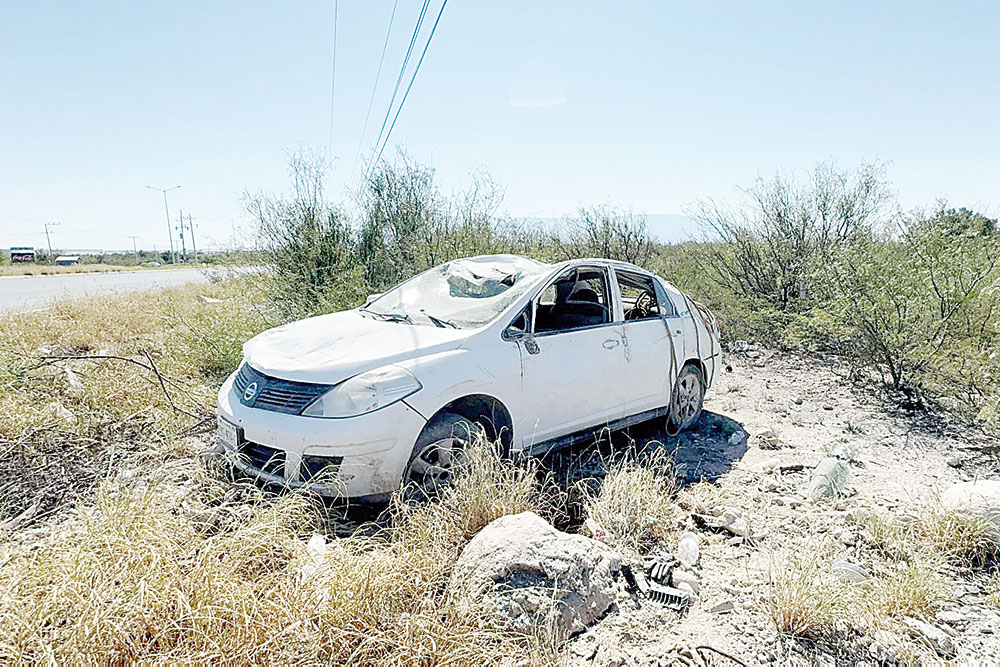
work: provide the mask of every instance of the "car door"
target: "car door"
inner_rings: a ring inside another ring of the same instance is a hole
[[[625,415],[630,416],[667,406],[675,370],[671,373],[671,361],[672,349],[670,333],[664,315],[668,314],[660,305],[653,278],[637,272],[615,269],[614,274],[622,304],[624,320],[623,328],[626,345],[626,381],[622,383],[625,393]]]
[[[520,342],[523,385],[522,417],[519,421],[521,446],[529,448],[541,442],[612,422],[623,416],[624,346],[606,267],[576,267],[556,278],[531,302],[531,335]]]
[[[669,283],[656,280],[657,296],[664,320],[673,343],[674,361],[675,365],[671,372],[671,376],[675,378],[686,360],[697,355],[696,326],[689,309],[688,302],[680,292]],[[672,383],[669,388],[672,392]]]

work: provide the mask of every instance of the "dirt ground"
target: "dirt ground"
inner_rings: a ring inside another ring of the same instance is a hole
[[[900,515],[936,499],[941,491],[957,481],[998,476],[995,443],[978,431],[918,412],[910,413],[889,407],[875,393],[850,383],[846,367],[813,358],[751,350],[728,359],[730,369],[722,373],[706,399],[706,412],[695,429],[671,440],[648,425],[630,432],[638,448],[663,446],[674,453],[683,481],[711,480],[714,484],[692,486],[692,495],[738,511],[749,525],[749,540],[701,530],[700,594],[685,613],[676,613],[656,603],[635,598],[623,599],[617,610],[568,645],[564,654],[570,663],[603,665],[692,664],[851,664],[940,659],[921,638],[883,636],[878,641],[848,632],[821,642],[780,638],[765,606],[770,575],[790,553],[815,551],[831,559],[865,563],[851,515],[863,510]],[[987,603],[987,574],[945,567],[944,586],[947,600],[930,621],[952,638],[959,662],[1000,664],[1000,611]],[[811,503],[794,495],[805,487],[816,464],[835,450],[850,459],[851,480],[844,498]],[[595,454],[593,447],[561,455],[580,469],[597,466],[611,448],[623,446],[622,435]]]

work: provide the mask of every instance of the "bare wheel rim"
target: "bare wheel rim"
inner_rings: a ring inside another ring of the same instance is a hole
[[[686,373],[679,378],[677,388],[677,400],[675,406],[675,419],[681,428],[685,428],[691,424],[701,408],[701,383],[696,373]]]
[[[463,440],[453,437],[449,437],[430,443],[415,456],[409,467],[407,475],[408,480],[426,493],[435,493],[451,483],[456,473],[465,465],[467,458]]]

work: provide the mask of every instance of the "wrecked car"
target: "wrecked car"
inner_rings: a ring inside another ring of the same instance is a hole
[[[371,501],[383,500],[403,485],[430,494],[447,484],[464,460],[464,447],[481,434],[500,444],[508,454],[538,455],[606,429],[620,429],[649,419],[665,419],[668,434],[689,427],[697,420],[720,363],[719,333],[712,315],[662,278],[631,264],[603,259],[585,259],[546,264],[520,256],[493,255],[451,261],[421,273],[352,310],[309,318],[260,333],[244,345],[244,363],[222,385],[218,398],[218,448],[232,456],[235,467],[265,483],[295,488],[307,485],[324,496]]]

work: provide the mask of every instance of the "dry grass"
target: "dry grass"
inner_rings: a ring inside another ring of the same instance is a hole
[[[1000,557],[1000,545],[996,533],[996,526],[979,516],[970,513],[943,509],[939,507],[930,507],[923,511],[913,526],[913,534],[920,543],[936,552],[941,554],[951,562],[972,567],[982,567]]]
[[[127,483],[106,482],[100,490],[97,506],[59,524],[41,541],[22,539],[8,543],[0,565],[0,618],[0,661],[119,662],[327,663],[369,665],[493,664],[514,658],[532,664],[549,660],[533,639],[499,633],[484,622],[482,611],[470,603],[450,601],[445,586],[460,547],[483,525],[502,514],[540,508],[533,473],[482,453],[464,479],[438,502],[424,507],[402,507],[395,524],[376,537],[332,538],[321,550],[306,547],[318,516],[303,494],[268,499],[252,488],[234,489],[210,478],[189,458]]]
[[[97,263],[93,264],[82,264],[67,266],[28,263],[24,264],[0,264],[0,276],[28,276],[74,274],[79,273],[101,273],[134,271],[167,270],[187,268],[198,268],[206,265],[203,264],[189,264],[167,265],[152,267],[140,265],[118,265]]]
[[[0,522],[29,508],[34,499],[39,499],[41,513],[71,501],[125,460],[168,457],[179,435],[211,422],[218,379],[239,362],[240,343],[268,325],[239,282],[229,282],[108,298],[62,302],[43,312],[0,316],[0,481]],[[197,298],[204,294],[223,301],[219,304]]]
[[[682,513],[675,502],[676,482],[669,459],[655,458],[642,464],[626,460],[611,467],[596,493],[587,492],[584,504],[586,516],[607,532],[607,542],[628,558],[646,553],[678,532]]]
[[[988,588],[988,600],[990,604],[996,608],[1000,609],[1000,573],[993,574],[993,576]]]
[[[44,275],[53,275],[77,273],[103,273],[136,270],[142,267],[101,264],[84,264],[65,266],[27,263],[0,265],[0,276],[21,276]]]
[[[995,526],[979,516],[965,512],[945,509],[935,505],[925,505],[918,510],[915,517],[904,520],[885,514],[865,513],[857,518],[858,524],[864,529],[866,540],[879,554],[894,560],[909,560],[919,551],[927,551],[939,555],[951,563],[974,567],[983,567],[1000,557],[1000,543],[997,539]]]
[[[864,612],[870,627],[885,627],[888,622],[906,617],[929,618],[937,607],[949,597],[945,582],[937,573],[943,564],[939,556],[932,553],[924,553],[910,562],[897,565],[885,574],[873,577],[868,585],[859,589],[857,603]]]
[[[834,633],[838,623],[843,617],[847,598],[845,586],[835,580],[827,564],[819,556],[820,551],[816,550],[805,556],[790,557],[772,564],[769,579],[770,590],[765,606],[778,632],[786,635],[803,638],[817,637]]]

